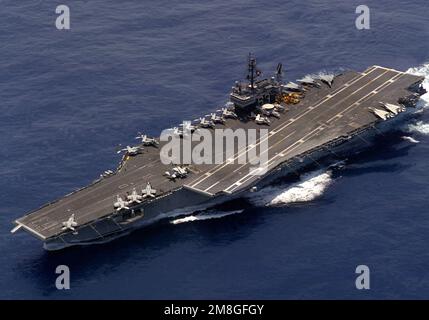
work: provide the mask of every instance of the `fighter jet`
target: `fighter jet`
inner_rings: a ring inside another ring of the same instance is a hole
[[[173,168],[173,170],[176,174],[177,175],[182,178],[186,178],[188,173],[189,173],[189,172],[188,168],[180,166],[177,166]]]
[[[197,127],[190,122],[186,121],[184,123],[179,125],[180,129],[181,127],[182,133],[182,135],[184,131],[187,130],[187,131],[192,133],[197,130]]]
[[[150,198],[155,198],[156,190],[152,188],[150,182],[148,182],[146,188],[142,190],[143,198],[152,197]]]
[[[315,79],[308,75],[303,78],[296,81],[304,85],[309,85],[317,87],[321,87],[320,86],[316,81],[315,83]]]
[[[187,168],[185,167],[177,166],[172,169],[172,173],[171,173],[168,171],[165,172],[165,176],[166,175],[168,179],[173,180],[173,181],[178,178],[186,178],[189,172]]]
[[[261,116],[259,113],[257,116],[256,114],[255,121],[256,123],[262,125],[270,125],[270,122],[268,118],[264,116]]]
[[[167,130],[172,131],[173,135],[178,136],[182,138],[184,134],[185,130],[188,133],[192,133],[196,131],[198,128],[190,122],[184,122],[184,124],[180,124],[178,127],[174,127]]]
[[[123,200],[119,195],[117,195],[117,199],[115,203],[114,202],[114,207],[115,207],[117,212],[121,211],[123,209],[129,210],[128,203],[128,202]]]
[[[62,226],[62,230],[66,230],[68,229],[74,231],[75,231],[75,227],[78,225],[76,221],[75,220],[75,214],[72,214],[67,221],[63,222],[62,221],[63,228]]]
[[[205,119],[207,118],[202,117],[198,119],[195,119],[198,121],[198,125],[203,128],[214,128],[215,126],[215,124],[210,120]]]
[[[238,117],[236,113],[232,111],[227,109],[228,108],[223,108],[219,110],[216,111],[222,112],[222,117],[226,119],[228,118],[233,119],[237,119]]]
[[[370,107],[372,108],[369,108],[371,112],[372,112],[378,117],[383,120],[386,120],[395,116],[391,113],[386,111]]]
[[[334,79],[334,75],[322,75],[319,77],[321,81],[325,82],[329,87],[333,87],[332,86]]]
[[[136,189],[134,187],[133,190],[131,194],[127,196],[127,198],[129,201],[129,203],[141,203],[142,196],[138,194],[137,193]]]
[[[139,135],[134,139],[140,139],[143,145],[146,146],[152,146],[157,147],[159,143],[155,138],[151,138],[144,134],[140,134],[139,132]]]
[[[177,176],[174,172],[172,173],[171,173],[168,171],[167,170],[164,174],[169,180],[174,181],[178,178]]]
[[[143,148],[138,146],[130,147],[132,146],[127,146],[127,147],[122,149],[116,152],[119,153],[124,152],[128,155],[130,156],[134,156],[140,153],[143,149]]]
[[[225,120],[223,116],[219,116],[215,114],[217,113],[211,113],[210,115],[210,119],[213,123],[218,124],[224,124],[225,122]]]
[[[380,103],[387,111],[392,113],[396,115],[401,112],[403,112],[407,109],[402,105],[397,105],[389,103],[380,102]]]
[[[182,137],[183,136],[183,132],[182,128],[176,127],[174,127],[170,129],[167,129],[173,132],[173,135]]]
[[[283,88],[289,91],[291,91],[298,92],[303,90],[303,88],[299,85],[293,82],[290,82],[284,85],[282,85]]]

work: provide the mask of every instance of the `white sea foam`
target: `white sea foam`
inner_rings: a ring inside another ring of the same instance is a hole
[[[302,176],[299,182],[288,186],[282,185],[263,188],[259,191],[249,195],[249,199],[254,205],[265,206],[276,206],[287,205],[296,203],[312,201],[321,196],[329,185],[333,182],[331,170],[325,171],[319,170],[314,172],[309,173]]]
[[[416,132],[421,134],[428,135],[429,133],[429,123],[426,123],[422,121],[417,121],[417,122],[413,124],[409,124],[407,129],[408,129],[409,132]]]
[[[429,92],[429,63],[424,64],[417,67],[410,68],[405,72],[416,75],[425,76],[425,79],[422,84],[425,89]],[[429,107],[429,93],[424,94],[426,95],[421,96],[419,103],[422,104],[425,108]]]
[[[183,218],[179,218],[171,221],[172,224],[178,224],[188,222],[194,221],[199,219],[195,216],[191,215],[192,216],[188,216]]]
[[[295,185],[276,195],[268,204],[273,205],[289,204],[299,202],[306,202],[311,201],[321,196],[332,181],[331,172],[328,171],[317,175]]]
[[[187,216],[185,217],[172,220],[170,223],[174,224],[187,223],[185,222],[199,221],[204,220],[221,218],[227,216],[243,212],[245,210],[238,210],[234,211],[229,211],[225,212],[223,211],[217,212],[210,214],[202,214]]]
[[[406,140],[412,143],[418,143],[421,141],[419,141],[414,138],[410,136],[402,136],[401,138],[404,140]]]

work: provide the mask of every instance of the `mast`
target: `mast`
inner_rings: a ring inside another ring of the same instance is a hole
[[[253,54],[249,53],[248,62],[248,72],[247,79],[248,79],[250,83],[250,87],[253,92],[254,89],[254,84],[256,69],[256,59],[251,55]]]

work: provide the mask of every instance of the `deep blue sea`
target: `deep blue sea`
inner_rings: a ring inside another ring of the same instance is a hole
[[[429,298],[429,110],[419,114],[390,136],[382,138],[376,146],[346,161],[344,166],[329,170],[320,168],[303,176],[292,184],[286,181],[235,205],[236,213],[212,212],[203,218],[193,215],[188,219],[162,221],[108,244],[68,249],[58,252],[46,252],[39,241],[24,232],[10,234],[14,220],[33,209],[89,183],[105,170],[115,168],[120,159],[115,151],[118,144],[131,144],[138,130],[157,136],[160,130],[207,113],[226,102],[231,85],[246,74],[246,55],[253,51],[262,70],[270,74],[280,60],[284,63],[286,80],[294,80],[308,74],[351,69],[360,70],[375,64],[429,75],[429,2],[425,0],[365,0],[370,9],[370,30],[357,30],[355,9],[363,1],[347,0],[273,1],[237,0],[206,1],[68,0],[56,1],[2,0],[0,7],[0,299],[113,299],[198,299],[215,298],[234,299]],[[72,29],[60,31],[55,28],[55,9],[58,4],[70,5]],[[71,289],[59,291],[55,286],[55,267],[61,264],[70,266]],[[370,268],[370,290],[357,290],[355,268],[363,264]]]

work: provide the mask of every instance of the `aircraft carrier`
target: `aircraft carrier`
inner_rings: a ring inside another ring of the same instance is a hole
[[[160,152],[165,143],[156,138],[141,136],[141,143],[136,146],[124,148],[122,160],[116,171],[107,171],[91,184],[43,206],[14,221],[15,225],[11,232],[21,229],[43,241],[45,250],[56,250],[75,245],[99,243],[109,241],[135,228],[169,216],[223,202],[248,192],[257,192],[260,187],[270,183],[274,178],[293,172],[300,172],[313,163],[327,156],[353,153],[371,143],[374,137],[395,127],[419,108],[418,98],[426,92],[422,86],[423,77],[380,66],[371,66],[362,72],[346,71],[336,75],[307,76],[294,82],[283,82],[281,63],[271,77],[264,78],[256,66],[256,59],[249,54],[247,79],[235,83],[231,91],[230,100],[225,107],[192,123],[173,129],[176,134],[182,137],[186,127],[192,131],[206,128],[214,132],[214,128],[247,129],[267,129],[269,134],[258,137],[255,144],[245,149],[256,148],[264,143],[268,144],[267,171],[262,174],[254,174],[254,164],[234,162],[244,151],[237,146],[232,156],[218,164],[165,164],[161,161]]]

